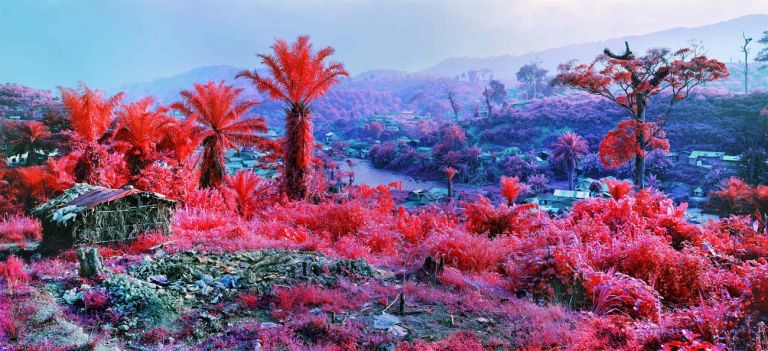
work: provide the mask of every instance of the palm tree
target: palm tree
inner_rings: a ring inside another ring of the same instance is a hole
[[[117,121],[113,140],[125,142],[132,146],[125,155],[132,175],[138,174],[150,162],[158,144],[164,137],[172,121],[166,114],[168,107],[158,107],[153,112],[149,110],[154,101],[150,96],[138,101],[123,105],[121,110],[117,111]]]
[[[314,53],[308,36],[300,36],[295,43],[290,44],[278,38],[272,46],[273,55],[259,54],[262,62],[270,72],[271,77],[264,77],[254,70],[240,72],[236,77],[249,78],[260,92],[267,92],[271,98],[284,101],[286,134],[283,151],[284,171],[283,182],[288,196],[294,199],[306,198],[309,181],[312,152],[314,145],[312,133],[312,115],[311,102],[324,94],[333,85],[338,82],[339,76],[349,76],[341,63],[325,62],[335,51],[329,46]]]
[[[106,155],[103,149],[99,148],[98,141],[104,138],[110,125],[112,112],[123,97],[124,93],[119,93],[107,99],[100,91],[90,89],[85,84],[81,84],[79,90],[60,88],[63,104],[69,110],[72,129],[85,141],[86,145],[75,167],[75,177],[77,182],[84,182],[92,184],[99,184],[101,176],[99,172]]]
[[[11,134],[15,137],[10,141],[10,146],[9,155],[22,155],[27,152],[26,166],[39,164],[39,160],[37,150],[47,150],[50,146],[50,141],[49,139],[52,135],[47,127],[40,122],[36,121],[30,121],[32,122],[20,123],[12,126],[16,130]]]
[[[569,190],[574,190],[574,179],[575,173],[579,160],[588,153],[588,145],[586,141],[577,134],[573,132],[567,132],[558,137],[555,143],[551,146],[553,153],[552,157],[556,160],[563,162],[565,165],[568,178]]]
[[[225,175],[223,153],[230,149],[248,146],[263,146],[269,144],[268,140],[256,135],[256,133],[267,132],[267,128],[263,118],[259,117],[249,118],[241,118],[258,103],[249,100],[237,101],[242,91],[229,85],[225,85],[223,80],[218,84],[211,81],[204,85],[195,83],[193,90],[186,90],[181,92],[184,101],[174,103],[171,107],[187,116],[187,118],[196,122],[200,128],[199,135],[202,141],[203,152],[199,185],[203,188],[215,187],[221,184]]]

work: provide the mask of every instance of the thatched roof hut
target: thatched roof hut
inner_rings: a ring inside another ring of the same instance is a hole
[[[159,230],[165,233],[169,232],[171,215],[176,203],[160,194],[138,190],[130,186],[119,189],[112,189],[86,184],[76,184],[61,195],[32,209],[29,213],[41,221],[43,229],[43,238],[37,250],[44,254],[51,254],[75,245],[101,243],[130,240],[149,230]]]

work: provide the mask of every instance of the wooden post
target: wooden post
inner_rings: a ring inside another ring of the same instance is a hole
[[[92,248],[78,248],[76,253],[80,266],[79,272],[80,276],[85,278],[93,276],[103,272],[103,266],[101,258],[96,248],[90,247]]]

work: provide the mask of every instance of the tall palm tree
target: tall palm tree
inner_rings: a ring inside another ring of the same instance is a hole
[[[125,155],[132,175],[138,174],[151,160],[156,151],[156,146],[164,137],[172,121],[166,114],[169,108],[162,106],[157,108],[153,111],[149,110],[154,101],[150,96],[138,101],[123,105],[117,113],[116,129],[112,140],[126,142],[132,146]]]
[[[569,190],[574,190],[574,183],[575,171],[578,165],[579,160],[589,151],[587,142],[577,134],[573,132],[567,132],[558,137],[555,143],[552,144],[551,148],[553,153],[552,157],[564,163],[568,177]]]
[[[107,153],[99,147],[98,141],[104,138],[110,125],[113,110],[122,99],[125,94],[119,93],[109,98],[105,98],[102,92],[91,89],[82,83],[79,90],[60,88],[63,103],[70,114],[71,125],[76,134],[85,141],[86,145],[75,167],[75,181],[96,184],[100,182],[100,170]]]
[[[268,140],[255,134],[268,131],[264,119],[260,117],[242,118],[257,103],[253,101],[242,100],[238,101],[242,90],[229,85],[225,85],[223,80],[218,84],[211,81],[204,85],[195,83],[193,90],[186,90],[181,92],[184,101],[171,104],[172,108],[186,115],[188,119],[195,121],[200,128],[199,135],[202,141],[203,151],[200,180],[200,187],[206,188],[218,186],[222,183],[225,175],[224,161],[223,157],[226,150],[249,146],[263,146],[269,144]]]
[[[284,172],[283,181],[286,192],[293,200],[306,198],[309,181],[312,152],[314,145],[312,133],[312,115],[311,102],[326,93],[329,88],[337,82],[340,76],[349,76],[341,63],[325,61],[334,53],[334,48],[326,47],[314,53],[308,36],[300,36],[292,45],[278,38],[272,46],[273,54],[258,54],[262,62],[270,72],[271,77],[262,76],[256,70],[240,72],[236,77],[249,78],[260,92],[267,92],[272,99],[284,101],[286,135],[283,149]]]
[[[36,121],[20,123],[12,126],[15,131],[11,134],[15,137],[10,141],[10,146],[9,155],[22,155],[27,152],[26,166],[39,164],[39,160],[37,150],[47,150],[50,146],[50,138],[52,135],[47,127],[40,122]]]

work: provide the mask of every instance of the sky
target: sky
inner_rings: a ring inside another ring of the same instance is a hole
[[[292,39],[301,34],[309,34],[316,46],[333,46],[337,51],[335,58],[343,62],[352,74],[374,69],[422,70],[450,57],[480,57],[513,54],[634,34],[644,34],[676,27],[692,27],[714,23],[753,13],[768,13],[768,0],[418,0],[53,0],[0,0],[0,82],[11,82],[46,89],[61,85],[72,86],[81,81],[96,88],[111,89],[126,84],[175,75],[202,66],[223,64],[251,68],[258,64],[256,53],[267,52],[274,38]]]

